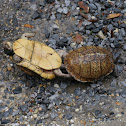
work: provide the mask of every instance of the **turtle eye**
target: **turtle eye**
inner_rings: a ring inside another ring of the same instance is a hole
[[[47,53],[50,55],[52,55],[52,53]]]

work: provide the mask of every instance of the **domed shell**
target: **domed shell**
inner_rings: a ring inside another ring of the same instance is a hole
[[[60,67],[62,62],[62,61],[59,55],[51,48],[42,43],[37,41],[33,41],[25,39],[19,39],[13,43],[13,47],[14,53],[21,57],[22,58],[24,59],[19,63],[16,64],[27,68],[31,70],[45,78],[51,79],[55,77],[55,76],[52,71],[52,70]]]
[[[64,61],[65,66],[69,74],[72,76],[77,80],[83,82],[91,82],[98,79],[103,76],[105,76],[109,74],[113,71],[114,67],[114,61],[113,63],[112,53],[110,51],[100,47],[94,46],[86,46],[79,48],[69,52]]]

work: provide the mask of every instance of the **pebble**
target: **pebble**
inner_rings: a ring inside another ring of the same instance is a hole
[[[7,119],[6,119],[5,120],[1,120],[1,124],[7,124],[11,121]]]
[[[97,8],[94,4],[90,3],[92,4],[89,4],[89,8],[92,10],[96,10]]]
[[[26,112],[28,108],[27,105],[21,105],[20,107],[21,111]]]
[[[79,112],[79,111],[78,107],[76,110],[75,108],[75,112]]]
[[[12,90],[14,94],[18,94],[22,92],[22,88],[20,86],[18,87],[13,90]]]
[[[56,88],[60,88],[58,84],[54,84],[55,89]]]
[[[41,112],[46,112],[47,110],[46,104],[41,104],[39,110]]]
[[[68,7],[70,4],[70,0],[65,0],[65,5]]]
[[[63,13],[66,14],[68,13],[68,8],[66,7],[63,8]]]
[[[56,18],[54,14],[52,14],[50,18],[51,20],[55,20]]]
[[[19,109],[17,110],[15,110],[12,115],[15,116],[19,114]]]
[[[58,8],[57,11],[57,12],[62,13],[63,11],[63,9],[62,8]]]
[[[98,33],[98,37],[102,39],[105,39],[105,37],[102,31],[99,31]]]
[[[36,114],[34,114],[33,117],[36,118],[39,116]]]
[[[36,4],[32,4],[30,7],[31,9],[36,10],[37,9],[37,5]]]
[[[65,114],[65,116],[67,120],[71,120],[72,119],[72,115],[69,113],[67,114]]]
[[[126,43],[123,47],[123,50],[126,51]]]
[[[80,88],[77,88],[74,90],[74,94],[77,96],[81,95],[81,89]]]
[[[109,31],[113,30],[113,25],[111,24],[110,23],[107,27],[108,32]]]

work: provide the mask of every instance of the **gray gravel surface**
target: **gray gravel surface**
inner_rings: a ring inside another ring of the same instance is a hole
[[[76,126],[106,126],[110,125],[113,126],[126,126],[126,75],[126,1],[123,0],[110,2],[102,0],[26,0],[1,0],[0,9],[0,81],[0,125],[25,126]],[[19,38],[26,32],[36,32],[35,36],[29,39],[36,40],[42,42],[51,47],[55,50],[62,49],[67,51],[87,45],[93,45],[108,48],[112,51],[115,61],[116,68],[117,70],[109,75],[93,83],[82,83],[72,79],[57,78],[53,80],[46,80],[38,76],[31,76],[26,74],[17,67],[3,51],[2,44],[5,41],[9,41],[13,42]],[[121,15],[108,19],[107,18],[110,13],[117,13]],[[78,41],[74,39],[78,33],[80,37]]]

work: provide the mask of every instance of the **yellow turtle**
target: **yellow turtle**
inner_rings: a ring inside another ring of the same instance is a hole
[[[60,68],[62,61],[58,53],[56,53],[53,49],[42,43],[37,41],[28,40],[28,37],[31,37],[35,35],[32,33],[25,33],[20,37],[22,38],[17,40],[12,44],[9,42],[5,42],[3,43],[4,51],[7,55],[10,55],[10,57],[13,61],[14,62],[18,65],[28,69],[36,73],[42,77],[48,79],[54,79],[55,77],[54,69],[56,72],[56,69]]]

